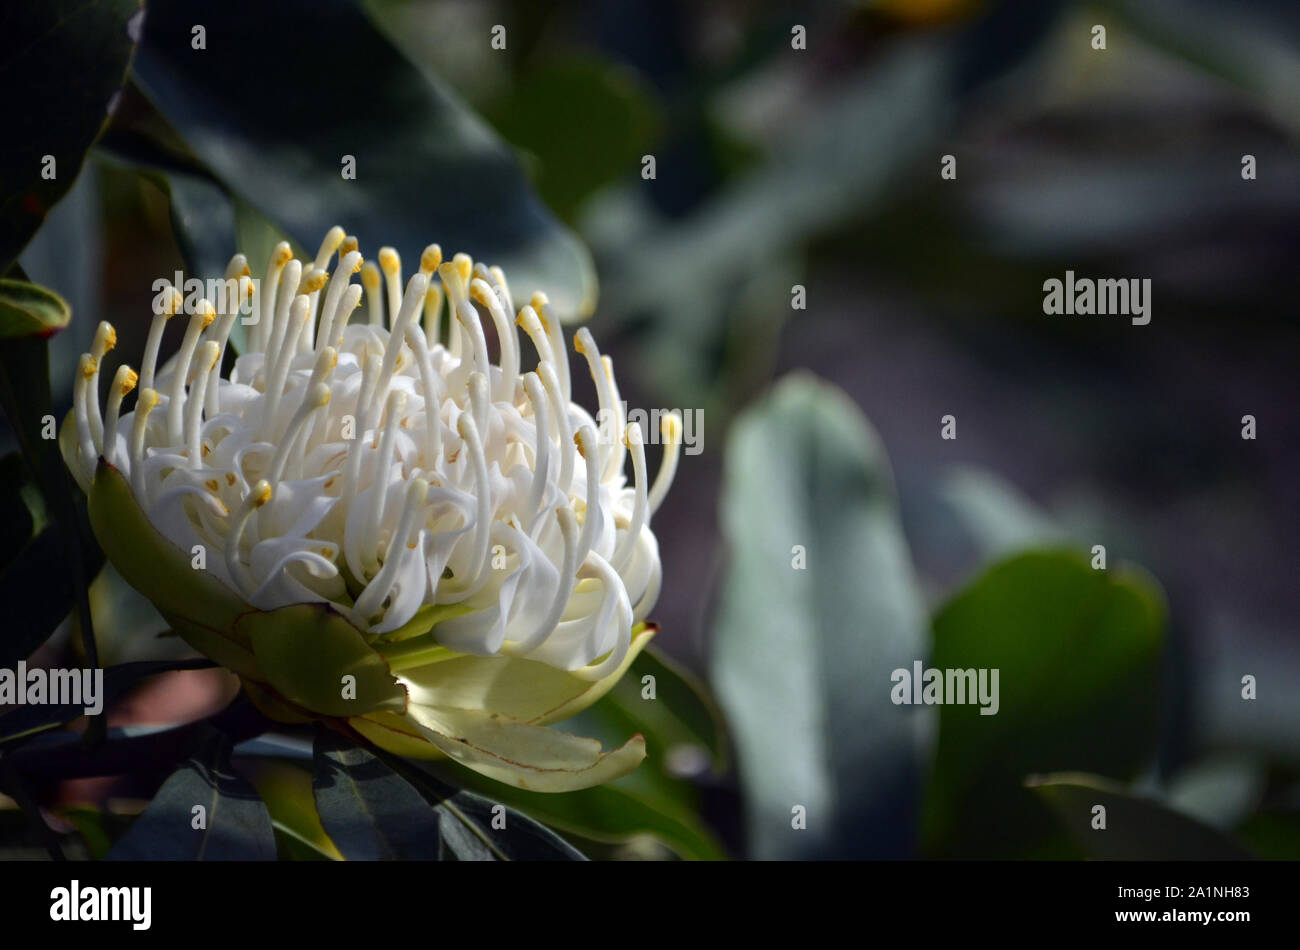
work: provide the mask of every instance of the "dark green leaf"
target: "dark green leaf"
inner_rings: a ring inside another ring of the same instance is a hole
[[[561,314],[589,314],[594,306],[595,278],[587,252],[536,199],[510,150],[451,94],[404,59],[354,4],[339,0],[283,0],[272,5],[252,0],[156,0],[151,8],[134,76],[158,109],[231,192],[248,200],[305,247],[314,250],[330,226],[339,224],[358,237],[363,253],[372,257],[382,245],[392,245],[411,263],[430,241],[503,267],[518,296],[545,289]],[[308,49],[321,68],[304,71],[285,49]],[[191,27],[197,22],[207,26],[206,50],[191,47]],[[344,156],[355,157],[356,180],[342,178]],[[223,69],[219,64],[237,59],[253,68]],[[249,260],[255,274],[266,262]]]
[[[331,733],[321,732],[316,743],[314,787],[317,808],[324,829],[347,860],[437,860],[440,848],[439,815],[415,788],[381,761],[360,746],[350,744]]]
[[[642,155],[648,152],[659,122],[652,100],[633,75],[610,63],[593,58],[568,58],[534,67],[498,101],[484,109],[486,116],[502,135],[533,158],[538,164],[533,178],[543,198],[561,215],[570,219],[583,199],[608,182],[638,174]]]
[[[48,507],[55,519],[0,576],[0,593],[11,610],[9,635],[0,641],[0,661],[24,657],[47,638],[74,603],[78,609],[87,661],[92,666],[98,665],[87,593],[88,579],[103,561],[73,501],[71,481],[57,450],[49,384],[48,338],[68,324],[68,306],[52,291],[23,281],[0,280],[0,405],[19,439],[23,455]]]
[[[752,853],[759,858],[787,858],[802,855],[902,856],[914,849],[911,826],[919,782],[918,710],[890,702],[891,671],[909,666],[927,652],[925,615],[899,520],[891,475],[883,448],[859,411],[842,393],[808,376],[784,379],[767,399],[738,419],[728,442],[722,504],[723,529],[731,559],[715,631],[711,676],[736,741]],[[806,808],[807,829],[792,829],[793,807]]]
[[[207,735],[197,753],[165,782],[150,805],[108,854],[108,860],[270,860],[276,856],[275,840],[269,811],[252,786],[232,769],[229,762],[230,746],[224,736],[214,730]],[[205,828],[196,828],[196,806],[202,806]]]
[[[1031,778],[1025,783],[1050,806],[1073,841],[1091,857],[1102,860],[1245,860],[1254,856],[1227,835],[1154,801],[1137,797],[1105,779],[1085,774],[1064,773]],[[1093,811],[1098,805],[1104,808],[1105,828],[1094,827],[1100,817]]]
[[[27,469],[19,453],[11,453],[0,460],[0,570],[10,564],[13,558],[31,539],[37,525],[33,515],[30,497]]]
[[[722,860],[727,856],[715,836],[692,811],[653,789],[649,792],[636,783],[636,772],[607,784],[564,793],[534,793],[497,783],[462,769],[436,765],[429,766],[440,775],[455,781],[567,834],[602,843],[625,844],[647,836],[654,838],[683,858],[698,860]]]
[[[934,618],[935,649],[928,666],[941,670],[998,670],[998,712],[985,716],[976,704],[939,706],[939,742],[925,802],[926,840],[931,852],[948,856],[1005,857],[1028,854],[1046,846],[1054,827],[1039,804],[1021,785],[1024,775],[1078,769],[1123,780],[1147,764],[1154,748],[1160,659],[1165,623],[1163,598],[1146,576],[1122,569],[1094,570],[1085,556],[1071,551],[1031,552],[997,564],[956,595]]]
[[[495,815],[493,801],[451,787],[421,768],[385,754],[383,759],[324,730],[318,735],[315,752],[315,788],[317,807],[323,827],[345,857],[354,860],[401,859],[510,860],[582,858],[580,854],[548,830],[520,813],[505,809]],[[505,828],[494,826],[503,817]]]
[[[6,3],[0,11],[0,35],[6,37],[0,51],[0,86],[13,97],[5,113],[5,132],[0,149],[0,273],[4,272],[34,234],[49,211],[75,181],[87,152],[106,124],[115,97],[124,81],[138,34],[142,0],[44,0],[40,2]],[[54,158],[54,177],[43,176],[46,155]]]

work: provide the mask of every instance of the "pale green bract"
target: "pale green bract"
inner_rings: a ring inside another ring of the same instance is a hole
[[[363,263],[356,242],[335,227],[312,262],[296,261],[287,243],[277,246],[259,285],[241,254],[232,259],[215,304],[167,285],[159,295],[140,370],[118,367],[102,410],[98,397],[100,368],[116,334],[104,323],[80,366],[73,410],[59,435],[64,459],[87,494],[95,535],[120,574],[151,600],[184,640],[240,676],[251,698],[270,715],[285,721],[334,720],[388,750],[413,757],[447,757],[497,780],[534,791],[565,791],[605,782],[633,770],[646,753],[640,735],[609,752],[594,741],[543,728],[592,704],[613,686],[655,631],[645,620],[660,591],[661,565],[650,519],[672,483],[681,437],[680,417],[664,417],[665,459],[652,486],[647,479],[643,432],[625,420],[611,365],[584,327],[574,342],[597,386],[600,424],[571,398],[567,352],[558,321],[541,293],[516,312],[504,274],[459,254],[449,261],[431,244],[403,290],[400,259],[391,247],[378,252],[380,267]],[[226,379],[219,369],[236,319],[247,320],[248,344]],[[185,325],[177,354],[159,369],[155,363],[171,320]],[[519,325],[537,353],[537,369],[522,373]],[[484,325],[490,320],[500,357],[491,362]],[[135,410],[122,413],[123,399],[139,384]],[[368,319],[351,321],[365,291]]]

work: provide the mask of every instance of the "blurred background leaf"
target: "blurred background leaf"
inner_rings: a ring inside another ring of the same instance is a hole
[[[1073,841],[1091,858],[1102,860],[1160,860],[1165,861],[1210,860],[1229,861],[1249,859],[1251,854],[1225,834],[1169,809],[1157,802],[1133,796],[1114,784],[1096,776],[1076,774],[1056,774],[1034,778],[1026,784],[1049,805]],[[1104,808],[1104,828],[1099,828],[1093,823],[1100,819],[1093,811],[1098,806]]]
[[[396,247],[412,269],[425,245],[437,240],[448,255],[460,251],[504,268],[522,296],[543,288],[565,317],[590,316],[597,296],[594,271],[583,246],[557,222],[532,193],[522,171],[505,145],[449,91],[417,70],[347,0],[290,0],[270,6],[248,0],[188,3],[158,0],[152,3],[134,73],[144,92],[192,149],[233,193],[245,198],[306,247],[315,248],[330,226],[339,224],[360,240],[363,253],[373,258],[382,244]],[[321,62],[348,65],[304,73],[279,44],[287,35]],[[272,89],[277,98],[297,89],[299,106],[250,108],[251,103],[264,101]],[[223,70],[212,64],[235,53],[259,66],[256,70]],[[206,49],[193,49],[191,29],[198,22],[207,27]],[[355,180],[343,178],[345,155],[355,159]]]
[[[23,96],[25,108],[6,111],[6,132],[0,148],[0,275],[4,274],[52,208],[77,179],[87,150],[104,128],[124,79],[139,35],[142,0],[50,0],[40,3],[8,3],[0,13],[0,32],[11,39],[0,54],[0,85]],[[52,166],[46,164],[47,155],[55,160]]]
[[[729,437],[722,525],[731,559],[719,606],[711,664],[712,677],[735,736],[752,854],[763,859],[812,856],[901,857],[912,854],[922,735],[918,711],[890,703],[890,672],[924,656],[928,649],[924,610],[898,517],[891,473],[882,446],[858,410],[838,391],[808,376],[793,376],[779,383],[770,396],[738,421]],[[792,807],[806,808],[807,830],[792,829]]]
[[[934,617],[934,648],[928,666],[940,669],[999,670],[999,707],[994,715],[983,715],[979,705],[940,705],[936,754],[926,787],[924,825],[927,850],[938,857],[964,857],[993,853],[1030,857],[1048,857],[1053,847],[1047,817],[1021,785],[1025,775],[1069,769],[1087,770],[1115,779],[1130,778],[1154,758],[1165,612],[1162,596],[1145,575],[1116,568],[1094,570],[1084,555],[1062,551],[1027,553],[996,564],[954,596]]]

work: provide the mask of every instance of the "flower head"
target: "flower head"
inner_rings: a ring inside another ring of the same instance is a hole
[[[170,286],[159,295],[140,368],[118,367],[101,412],[98,377],[116,333],[103,323],[77,377],[74,410],[60,437],[66,462],[88,495],[97,537],[120,572],[153,601],[186,641],[237,672],[261,707],[282,718],[341,718],[373,740],[406,754],[443,755],[522,787],[557,790],[591,784],[632,769],[645,753],[639,736],[607,754],[596,743],[539,728],[593,702],[609,688],[654,631],[643,622],[659,594],[661,561],[649,521],[671,482],[682,430],[677,416],[665,417],[665,462],[650,485],[641,428],[625,424],[612,366],[584,327],[574,340],[599,393],[598,417],[572,402],[567,350],[559,322],[540,292],[517,311],[503,272],[459,254],[447,262],[432,244],[405,285],[397,251],[381,248],[377,265],[363,262],[356,241],[335,227],[312,262],[296,261],[287,243],[276,246],[261,283],[253,283],[243,255],[233,258],[225,276],[238,293],[189,302]],[[236,319],[248,322],[247,345],[223,376]],[[177,354],[157,367],[163,337],[180,335]],[[528,372],[517,326],[537,356]],[[124,398],[138,387],[134,411],[122,413]]]

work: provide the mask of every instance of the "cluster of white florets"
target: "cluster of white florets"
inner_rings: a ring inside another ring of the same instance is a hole
[[[140,372],[119,366],[102,412],[98,396],[99,367],[116,340],[112,326],[102,324],[91,352],[83,356],[75,396],[76,476],[88,488],[100,456],[123,472],[152,524],[186,554],[202,545],[208,570],[258,610],[311,601],[329,601],[374,637],[398,631],[428,605],[448,607],[434,629],[438,642],[461,653],[528,657],[595,679],[617,668],[627,653],[632,627],[652,609],[662,581],[658,547],[648,521],[671,485],[681,434],[678,416],[664,419],[665,456],[653,486],[648,483],[642,430],[624,419],[612,370],[585,327],[574,338],[599,393],[599,415],[620,437],[601,439],[594,416],[571,401],[568,355],[559,323],[542,293],[516,312],[503,272],[459,254],[446,263],[434,244],[403,288],[400,259],[390,247],[379,251],[379,267],[363,262],[356,242],[335,227],[312,263],[296,261],[287,243],[276,247],[261,283],[251,281],[243,255],[235,256],[225,276],[250,293],[251,317],[241,317],[238,299],[187,307],[172,287],[152,321]],[[220,369],[236,319],[249,320],[247,344],[226,379]],[[176,356],[154,373],[164,332],[172,321],[185,325]],[[536,369],[521,373],[519,326],[537,352]],[[493,364],[483,323],[489,319],[500,352]],[[365,288],[369,319],[351,322]],[[134,411],[122,414],[123,399],[139,384]],[[631,485],[623,471],[631,456]]]

